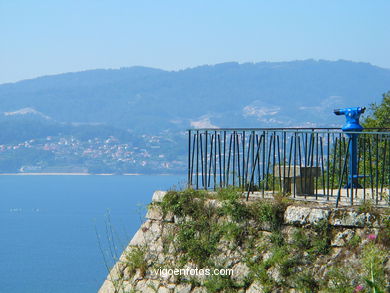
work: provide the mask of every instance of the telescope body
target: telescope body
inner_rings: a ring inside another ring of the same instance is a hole
[[[346,119],[346,123],[342,128],[342,130],[347,132],[350,131],[358,131],[358,132],[363,130],[363,128],[359,123],[359,121],[360,115],[364,113],[366,109],[365,107],[353,107],[349,108],[335,109],[334,112],[337,115],[345,115]]]
[[[353,188],[362,188],[358,182],[359,177],[358,170],[358,137],[359,133],[348,133],[349,132],[361,132],[363,129],[359,122],[360,115],[364,113],[366,109],[365,107],[352,107],[350,108],[335,109],[334,112],[337,115],[345,115],[346,119],[346,124],[341,129],[348,134],[346,135],[352,140],[349,144],[349,157],[350,155],[349,164],[349,173],[348,182],[345,188],[351,188],[351,193]]]

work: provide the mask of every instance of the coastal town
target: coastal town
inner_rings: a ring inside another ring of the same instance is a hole
[[[23,142],[11,144],[0,144],[0,151],[2,158],[0,162],[0,172],[5,173],[88,173],[97,174],[102,173],[121,174],[130,173],[153,174],[170,173],[168,174],[180,173],[185,167],[185,162],[184,155],[180,155],[180,151],[165,147],[166,143],[171,139],[161,136],[145,135],[141,135],[136,142],[124,142],[113,136],[102,138],[96,137],[83,140],[72,136],[48,136],[42,139],[31,139]]]

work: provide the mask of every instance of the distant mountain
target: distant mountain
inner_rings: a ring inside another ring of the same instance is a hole
[[[91,123],[95,125],[102,124],[130,130],[134,133],[158,133],[164,130],[180,131],[190,127],[270,127],[293,126],[330,126],[339,125],[344,122],[332,114],[333,108],[347,106],[368,106],[371,102],[378,101],[383,93],[390,89],[390,70],[381,68],[365,63],[358,63],[346,61],[320,61],[308,60],[302,61],[269,63],[269,62],[239,64],[232,62],[177,71],[166,71],[142,67],[134,67],[115,70],[94,70],[49,76],[7,84],[0,85],[0,120],[5,120],[16,115],[38,115],[62,123]]]
[[[307,61],[269,63],[265,62],[240,64],[232,62],[177,71],[170,71],[141,67],[124,68],[116,70],[94,70],[49,76],[7,84],[0,84],[0,172],[52,172],[49,170],[87,170],[94,173],[176,173],[185,171],[186,161],[186,142],[184,130],[194,127],[281,127],[304,126],[308,127],[341,126],[345,120],[332,114],[334,108],[350,106],[367,106],[380,100],[382,94],[390,89],[390,70],[377,67],[369,64],[344,61]]]

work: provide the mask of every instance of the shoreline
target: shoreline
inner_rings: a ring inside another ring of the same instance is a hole
[[[0,176],[143,176],[141,175],[148,176],[171,176],[169,175],[176,176],[180,176],[180,174],[154,174],[132,173],[125,173],[121,174],[109,173],[96,173],[98,174],[90,173],[81,173],[83,172],[77,173],[70,173],[72,172],[66,173],[68,172],[61,173],[55,172],[51,173],[37,172],[28,172],[24,173],[20,172],[21,173],[0,173]]]

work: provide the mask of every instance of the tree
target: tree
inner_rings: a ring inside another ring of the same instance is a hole
[[[388,93],[383,94],[383,96],[382,103],[379,105],[375,103],[371,104],[370,107],[369,112],[370,110],[369,116],[364,119],[363,123],[362,123],[365,128],[390,128],[390,91],[386,92]]]

